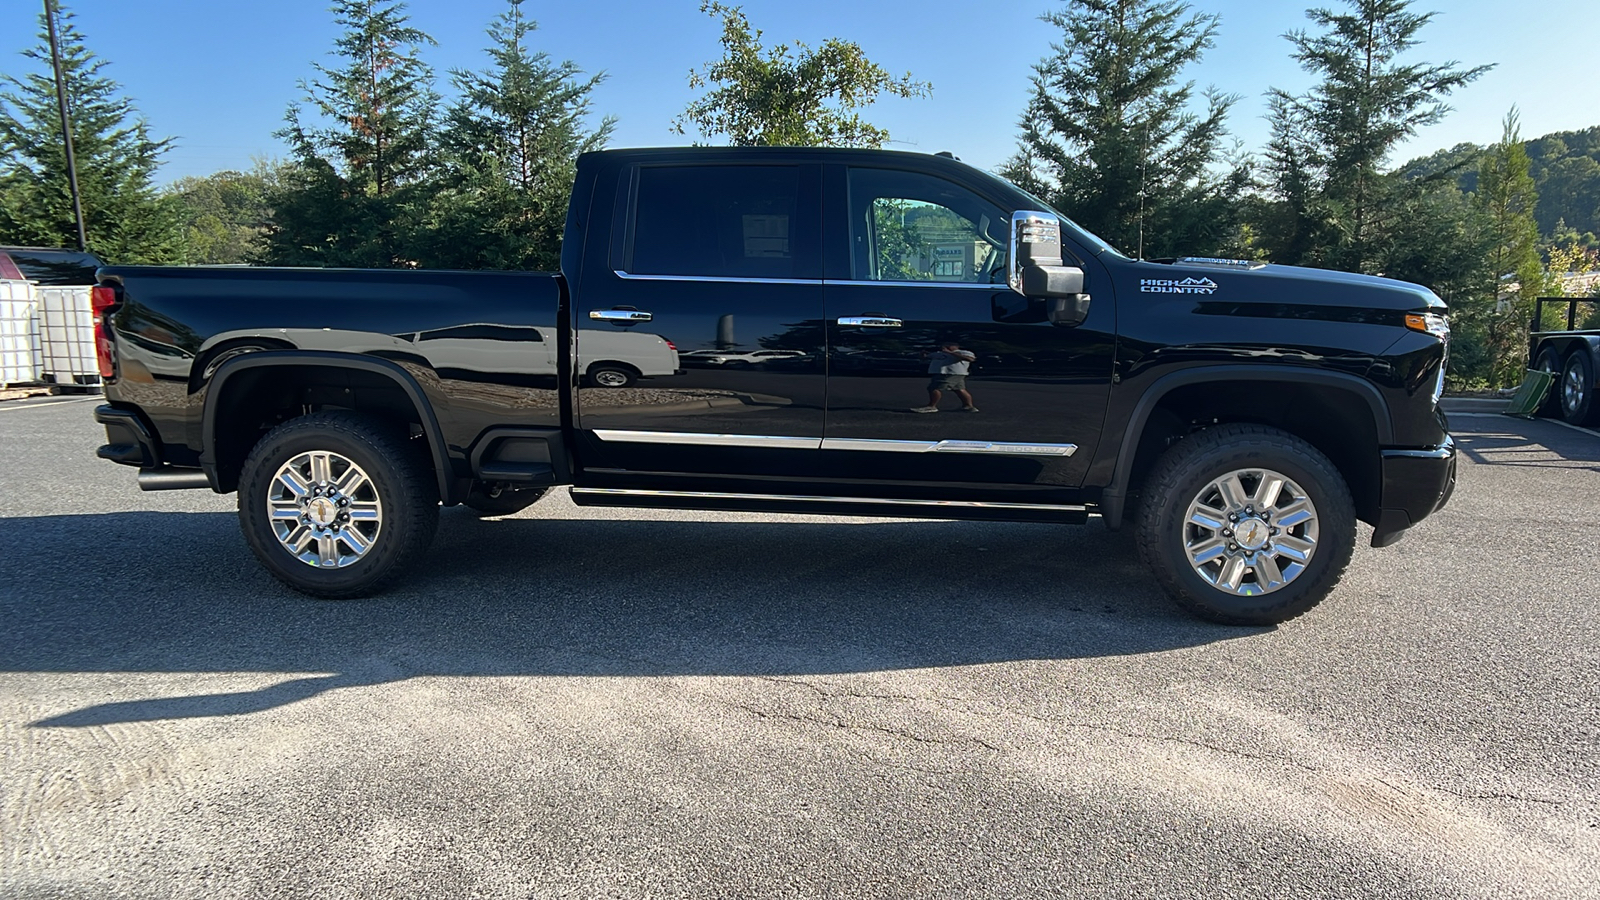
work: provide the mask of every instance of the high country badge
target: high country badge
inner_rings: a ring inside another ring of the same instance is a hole
[[[1167,293],[1212,295],[1218,290],[1218,285],[1209,278],[1199,278],[1187,277],[1180,280],[1168,279],[1140,279],[1140,291],[1144,293]]]

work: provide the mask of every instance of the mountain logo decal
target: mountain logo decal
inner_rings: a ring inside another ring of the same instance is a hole
[[[1208,278],[1186,277],[1180,280],[1170,279],[1140,279],[1140,293],[1163,293],[1212,295],[1220,288],[1215,282]]]

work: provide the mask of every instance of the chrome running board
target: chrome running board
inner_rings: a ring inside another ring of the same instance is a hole
[[[941,518],[1067,523],[1081,523],[1087,520],[1089,509],[1082,505],[1034,504],[1009,502],[942,500],[693,491],[574,487],[571,491],[574,502],[581,506],[598,506],[792,513],[805,512],[828,515]]]

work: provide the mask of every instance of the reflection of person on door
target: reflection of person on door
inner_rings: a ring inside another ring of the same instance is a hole
[[[966,377],[976,356],[970,351],[961,349],[956,342],[946,342],[938,350],[925,352],[923,356],[929,360],[930,381],[928,385],[929,402],[926,406],[911,409],[918,413],[934,413],[939,411],[939,404],[944,391],[951,391],[963,402],[961,412],[978,412],[966,387]]]

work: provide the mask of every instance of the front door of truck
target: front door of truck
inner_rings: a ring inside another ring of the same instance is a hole
[[[830,268],[825,288],[830,364],[825,452],[832,470],[875,482],[919,482],[933,490],[970,485],[1042,489],[1079,487],[1094,453],[1108,398],[1113,361],[1115,309],[1110,285],[1097,268],[1086,268],[1092,300],[1088,320],[1073,328],[1054,325],[1006,284],[1007,231],[1011,213],[967,186],[930,174],[871,167],[829,167],[827,236]],[[835,242],[848,242],[848,260],[833,253]]]
[[[661,485],[661,475],[710,475],[752,478],[802,470],[815,462],[823,433],[826,352],[822,324],[820,169],[817,165],[784,163],[768,154],[759,162],[638,164],[620,172],[610,247],[597,240],[586,249],[585,275],[573,304],[577,390],[576,416],[585,484]],[[604,266],[591,264],[588,254],[607,253]]]

